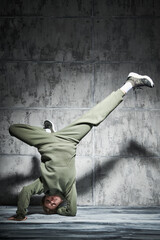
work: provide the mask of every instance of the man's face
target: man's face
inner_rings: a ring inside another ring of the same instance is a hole
[[[57,208],[59,204],[63,201],[60,196],[55,195],[53,196],[46,196],[45,199],[44,203],[45,207],[51,210],[53,210]]]

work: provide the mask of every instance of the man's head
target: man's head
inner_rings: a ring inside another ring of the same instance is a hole
[[[42,203],[44,211],[48,214],[52,214],[57,212],[56,211],[58,207],[63,201],[61,197],[57,195],[49,196],[47,195],[42,198]]]

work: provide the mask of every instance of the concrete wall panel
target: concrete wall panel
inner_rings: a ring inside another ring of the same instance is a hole
[[[47,107],[88,107],[92,106],[92,95],[93,75],[92,77],[93,67],[87,63],[86,65],[80,64],[70,64],[32,63],[11,63],[1,64],[0,71],[1,80],[0,99],[0,106],[3,107],[40,107],[38,108]],[[82,91],[84,98],[81,98]]]
[[[7,205],[16,204],[17,200],[17,195],[21,190],[24,185],[27,185],[31,183],[36,179],[39,177],[40,173],[39,163],[40,161],[35,157],[31,156],[5,155],[1,155],[0,162],[0,180],[1,184],[0,199],[0,204]]]
[[[30,0],[24,1],[20,1],[12,0],[14,1],[6,0],[1,0],[1,4],[0,15],[3,16],[9,15],[12,16],[16,15],[19,16],[23,15],[28,16],[32,16],[30,15],[37,16],[52,16],[56,17],[81,16],[90,16],[92,8],[92,1],[80,0],[82,1],[74,0],[49,0],[45,1],[41,0],[34,1]]]
[[[93,185],[93,159],[90,157],[86,157],[88,156],[83,157],[79,156],[80,157],[76,157],[76,163],[77,181],[77,186],[78,200],[78,204],[81,205],[93,205],[93,191],[92,193]]]
[[[160,30],[158,26],[160,24],[159,19],[149,18],[127,18],[127,22],[125,18],[109,18],[107,19],[95,19],[95,25],[94,34],[95,32],[94,53],[97,60],[112,61],[140,61],[138,62],[147,61],[160,60]],[[101,34],[103,31],[103,35]]]
[[[145,155],[146,157],[151,156],[159,156],[159,148],[158,141],[159,137],[158,136],[159,134],[157,130],[160,123],[160,119],[158,119],[159,111],[140,111],[126,110],[120,109],[122,110],[115,110],[99,127],[95,129],[95,155],[102,156],[124,156]],[[156,121],[153,122],[153,114],[156,118]]]
[[[26,60],[45,60],[68,61],[79,61],[88,60],[90,56],[91,44],[91,23],[90,19],[85,19],[80,20],[67,18],[63,19],[63,18],[56,19],[52,18],[39,18],[37,22],[37,18],[22,18],[1,18],[0,21],[0,58],[7,59],[11,60],[13,58],[19,60],[21,59]]]
[[[126,155],[128,145],[131,140],[136,138],[136,134],[134,130],[135,122],[135,113],[132,109],[131,111],[115,110],[99,127],[95,129],[95,155],[102,156],[113,156]]]
[[[159,158],[152,157],[143,159],[143,157],[131,158],[123,158],[118,157],[108,158],[107,157],[101,158],[100,157],[96,159],[96,178],[95,197],[97,205],[121,205],[121,204],[134,206],[135,204],[142,205],[159,205],[159,201],[160,197],[159,191],[160,191],[158,183],[160,179],[159,168]]]
[[[111,1],[113,0],[97,0],[99,1],[94,1],[94,15],[99,17],[116,16],[122,16],[120,17],[129,16],[159,16],[160,14],[159,4],[159,0],[144,0],[146,1],[140,0],[117,0]]]

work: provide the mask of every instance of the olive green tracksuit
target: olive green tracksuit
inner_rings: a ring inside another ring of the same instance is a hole
[[[123,93],[120,89],[111,94],[106,98],[77,120],[68,126],[57,132],[51,133],[46,132],[45,130],[39,127],[31,126],[23,124],[15,124],[11,126],[9,130],[11,135],[16,137],[26,143],[32,146],[36,147],[41,155],[41,176],[31,184],[27,186],[23,187],[22,191],[20,192],[18,202],[17,217],[22,218],[26,215],[26,209],[28,208],[31,196],[35,194],[39,194],[44,193],[50,195],[58,195],[62,197],[66,202],[66,206],[60,206],[57,211],[58,214],[64,215],[68,215],[72,216],[76,215],[77,207],[76,180],[75,161],[76,151],[77,145],[84,136],[90,131],[92,127],[100,124],[119,104],[123,99]]]

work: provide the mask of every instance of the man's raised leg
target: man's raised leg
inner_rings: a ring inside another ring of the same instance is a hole
[[[154,84],[151,78],[147,76],[143,76],[132,72],[128,76],[126,83],[119,89],[115,92],[111,93],[109,96],[99,103],[89,111],[77,120],[57,133],[57,134],[66,139],[69,141],[73,141],[73,142],[77,143],[91,130],[93,126],[98,126],[123,100],[123,96],[130,90],[133,88],[143,87],[144,86],[152,88]]]

